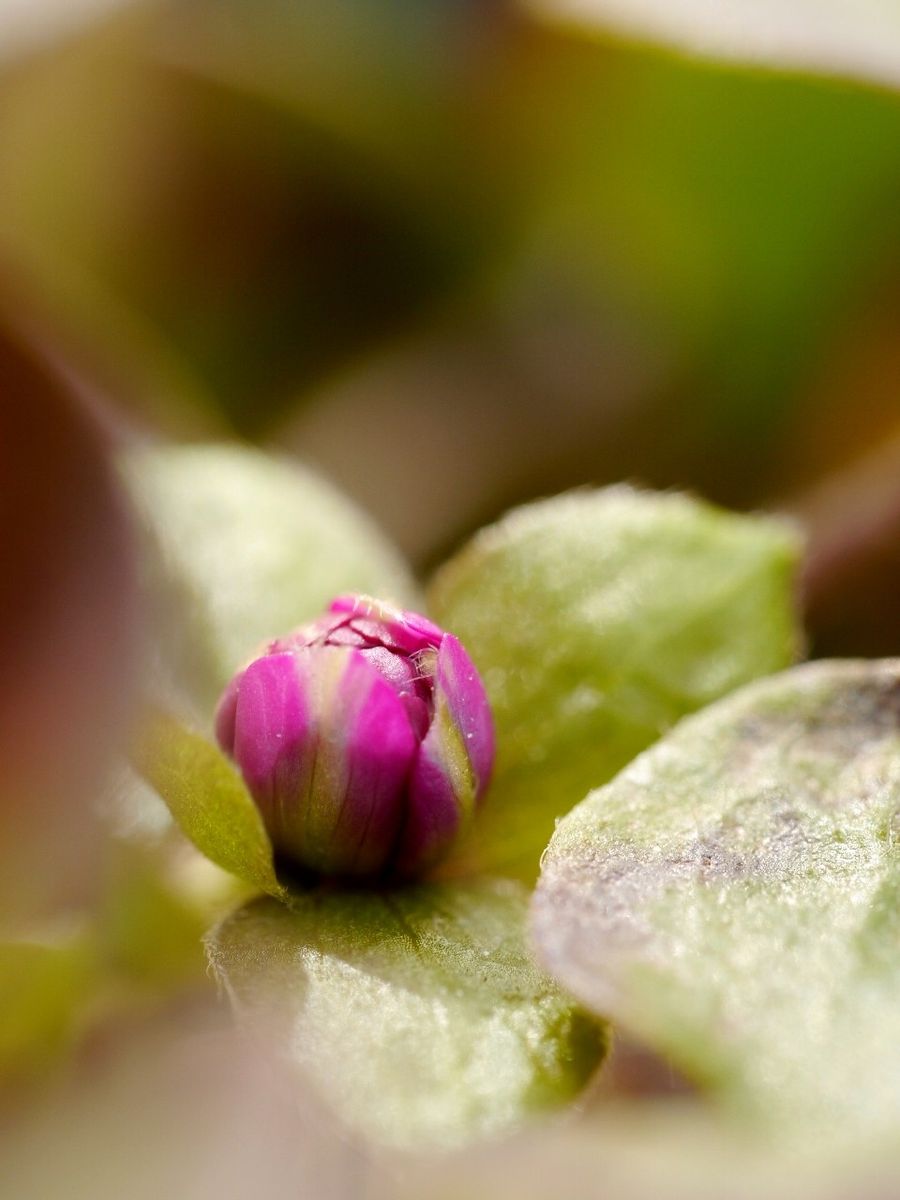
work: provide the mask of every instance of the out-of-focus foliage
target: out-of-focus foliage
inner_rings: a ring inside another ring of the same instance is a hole
[[[313,1200],[343,1200],[357,1181],[362,1164],[356,1149],[329,1129],[315,1102],[297,1089],[257,1045],[218,1030],[198,1030],[195,1018],[135,1029],[127,1027],[112,1034],[107,1048],[84,1074],[39,1103],[17,1108],[4,1122],[0,1184],[3,1195],[22,1200],[45,1200],[62,1195],[73,1200],[156,1200],[169,1194],[183,1200],[244,1200],[253,1193],[270,1200],[296,1200],[298,1193]]]
[[[178,694],[208,721],[217,698],[231,676],[263,642],[287,632],[318,615],[334,596],[351,591],[381,595],[400,604],[415,603],[416,591],[406,564],[368,517],[323,480],[297,464],[278,461],[238,444],[137,450],[124,462],[124,474],[146,537],[147,584],[163,616],[150,653],[157,677],[145,689]]]
[[[113,846],[103,897],[94,915],[94,932],[104,978],[97,982],[114,994],[109,999],[114,1005],[118,995],[125,1002],[131,996],[151,1000],[177,993],[180,987],[202,987],[205,980],[200,942],[209,924],[241,899],[242,891],[227,875],[217,873],[210,863],[169,839],[154,847],[116,842]]]
[[[797,502],[797,515],[815,532],[805,567],[804,587],[809,619],[817,631],[819,647],[845,652],[877,654],[885,645],[893,651],[900,645],[900,621],[896,599],[900,592],[900,424],[893,433],[867,455],[831,475]]]
[[[245,890],[169,833],[129,837],[113,834],[104,846],[93,898],[65,914],[17,928],[0,946],[0,1103],[9,1102],[18,1090],[54,1081],[77,1061],[80,1045],[117,1021],[133,1021],[162,1012],[211,991],[201,940],[208,927],[242,899]]]
[[[171,428],[211,427],[219,410],[248,433],[268,430],[316,458],[422,560],[517,500],[582,482],[634,477],[658,486],[693,485],[723,503],[752,504],[792,490],[870,447],[896,419],[897,366],[887,344],[860,345],[875,313],[889,330],[897,321],[900,102],[854,85],[701,64],[571,35],[504,3],[244,3],[149,4],[78,44],[23,67],[4,83],[0,238],[25,277],[104,355],[144,412]],[[822,398],[850,352],[859,360],[838,394]],[[842,434],[813,465],[808,445],[827,445],[829,428]],[[860,398],[860,375],[884,381]]]
[[[32,50],[46,41],[65,37],[69,33],[83,24],[99,20],[114,9],[125,4],[129,0],[4,0],[0,17],[0,62]]]
[[[52,1065],[78,1032],[78,1021],[91,990],[94,963],[91,944],[82,929],[60,935],[53,942],[21,941],[0,943],[0,1078],[18,1082]]]
[[[199,1033],[183,1022],[121,1041],[86,1076],[38,1106],[21,1110],[5,1124],[0,1165],[0,1187],[18,1200],[43,1200],[62,1194],[69,1200],[154,1200],[165,1194],[189,1200],[243,1200],[252,1192],[271,1200],[296,1200],[298,1194],[319,1200],[346,1200],[361,1188],[373,1200],[417,1200],[425,1194],[438,1200],[545,1200],[548,1195],[578,1196],[588,1200],[759,1200],[882,1200],[893,1193],[894,1167],[890,1159],[839,1157],[823,1146],[811,1156],[788,1155],[702,1111],[694,1102],[603,1105],[580,1120],[552,1124],[477,1150],[372,1156],[328,1122],[314,1096],[297,1088],[295,1077],[262,1053],[258,1042],[220,1033]]]
[[[812,1154],[789,1152],[710,1113],[694,1101],[603,1104],[580,1121],[510,1139],[499,1145],[444,1160],[437,1169],[433,1158],[405,1165],[399,1177],[376,1177],[375,1200],[415,1200],[425,1193],[437,1200],[545,1200],[549,1196],[577,1196],[581,1200],[758,1200],[881,1200],[892,1195],[896,1163],[890,1155],[842,1155],[823,1143]]]
[[[889,0],[733,0],[585,0],[525,0],[533,10],[589,31],[621,30],[625,34],[670,43],[698,53],[740,62],[757,62],[768,67],[786,67],[871,80],[895,88],[900,87],[900,14]]]
[[[137,622],[134,581],[135,554],[124,505],[116,490],[108,458],[108,440],[34,328],[28,339],[1,324],[12,300],[0,286],[0,809],[0,914],[7,922],[42,914],[62,905],[79,905],[93,890],[104,837],[91,809],[109,757],[126,730],[135,678]]]

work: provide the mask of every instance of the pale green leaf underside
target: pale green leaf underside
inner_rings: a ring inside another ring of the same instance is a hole
[[[415,607],[416,594],[406,565],[370,520],[331,485],[303,467],[245,447],[222,444],[135,451],[126,462],[124,473],[149,536],[148,555],[157,586],[168,602],[169,619],[162,633],[162,666],[208,711],[231,675],[261,643],[315,617],[336,594],[359,591]]]
[[[784,1134],[827,1141],[891,1135],[900,1121],[900,660],[875,664],[849,662],[812,664],[754,684],[685,723],[576,808],[561,824],[549,848],[534,905],[534,927],[542,959],[560,981],[597,1012],[609,1016]]]
[[[272,847],[259,812],[237,771],[221,752],[204,737],[187,729],[176,720],[161,714],[155,714],[148,718],[133,756],[136,768],[165,801],[178,825],[200,851],[220,867],[273,896],[282,896],[284,892],[275,875]]]
[[[530,9],[589,31],[613,31],[682,48],[713,58],[857,78],[900,88],[900,8],[891,0],[706,0],[522,0]]]
[[[605,1031],[568,1001],[532,964],[522,939],[527,893],[516,884],[483,880],[464,884],[431,885],[393,891],[292,894],[288,906],[263,899],[251,903],[221,925],[208,939],[209,960],[242,1017],[276,1038],[340,1118],[372,1141],[393,1146],[454,1145],[509,1129],[531,1115],[576,1096],[605,1051]]]
[[[780,669],[793,661],[799,641],[793,597],[799,539],[784,522],[729,514],[683,496],[653,494],[619,487],[574,493],[514,511],[503,522],[484,531],[437,575],[430,593],[434,617],[459,636],[482,673],[493,707],[499,739],[495,780],[463,856],[470,863],[533,877],[555,821],[592,788],[606,780],[683,716],[756,677]]]

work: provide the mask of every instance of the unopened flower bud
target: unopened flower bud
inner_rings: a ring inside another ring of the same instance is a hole
[[[234,759],[261,813],[277,855],[325,875],[370,877],[385,874],[413,877],[442,858],[484,794],[494,761],[494,736],[490,710],[481,679],[459,641],[419,614],[404,612],[364,596],[338,597],[323,617],[273,642],[231,681],[218,706],[215,731],[221,747]]]

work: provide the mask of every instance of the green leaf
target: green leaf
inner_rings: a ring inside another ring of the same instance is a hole
[[[534,905],[535,933],[542,958],[559,980],[592,1009],[612,1018],[780,1134],[823,1144],[896,1134],[900,1117],[900,660],[881,663],[841,662],[811,664],[750,686],[686,722],[563,820],[550,846]]]
[[[251,903],[213,932],[208,943],[211,964],[232,998],[239,1015],[281,1038],[287,1052],[340,1118],[373,1141],[397,1146],[449,1145],[509,1130],[530,1115],[576,1096],[605,1051],[605,1030],[574,1007],[532,964],[522,939],[527,893],[515,883],[483,880],[462,885],[435,885],[385,892],[291,894],[289,906],[262,899]]]
[[[136,451],[125,463],[125,474],[148,534],[148,568],[161,597],[168,601],[168,626],[160,632],[163,677],[167,674],[208,712],[231,675],[262,641],[278,635],[317,615],[336,594],[359,590],[415,606],[415,590],[402,559],[364,514],[330,485],[303,467],[237,445],[204,445]]]
[[[900,10],[883,0],[786,0],[778,4],[761,4],[756,0],[717,0],[716,4],[697,0],[523,0],[527,7],[579,28],[601,32],[617,31],[640,40],[649,39],[710,57],[857,78],[900,88]]]
[[[557,818],[667,730],[680,716],[702,707],[745,682],[790,664],[800,641],[792,602],[798,542],[790,527],[774,520],[740,517],[681,496],[652,494],[621,487],[574,493],[518,510],[480,535],[437,576],[430,594],[435,618],[459,636],[482,673],[493,707],[498,732],[498,761],[493,785],[462,858],[468,863],[533,876]]]
[[[156,714],[148,719],[133,754],[135,767],[164,799],[178,825],[200,851],[220,867],[273,896],[284,896],[284,889],[275,876],[272,847],[259,812],[236,769],[214,745],[167,715]]]

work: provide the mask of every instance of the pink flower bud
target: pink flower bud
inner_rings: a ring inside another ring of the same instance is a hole
[[[216,712],[216,735],[223,749],[234,759],[260,811],[278,856],[319,873],[339,876],[416,875],[439,861],[483,797],[494,759],[493,721],[481,679],[459,641],[417,613],[404,612],[362,595],[336,598],[327,614],[283,638],[276,639],[229,683]]]

